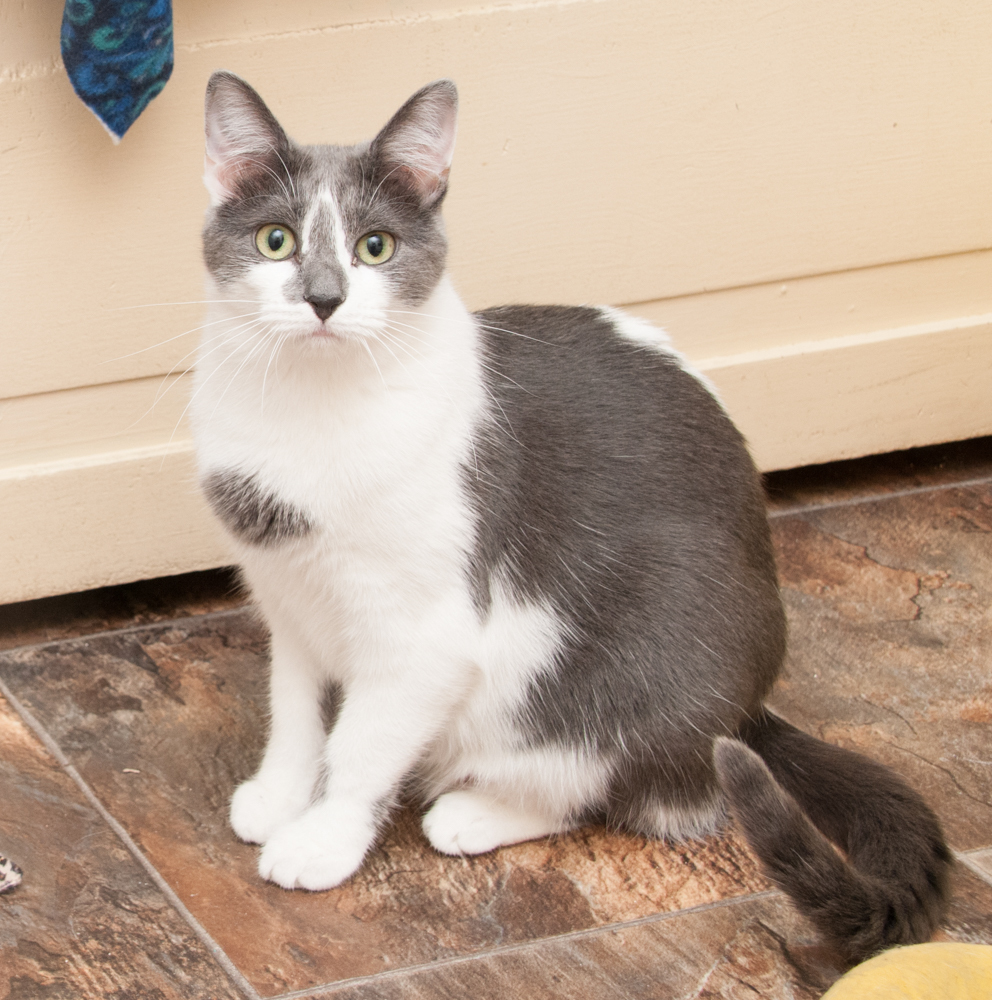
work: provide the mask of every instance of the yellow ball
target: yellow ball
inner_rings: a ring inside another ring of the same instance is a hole
[[[823,995],[822,1000],[992,1000],[992,946],[954,943],[931,943],[890,949],[857,966],[838,981]]]

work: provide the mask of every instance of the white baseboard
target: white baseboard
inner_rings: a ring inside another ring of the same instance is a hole
[[[5,512],[0,530],[0,604],[230,564],[233,560],[222,536],[195,487],[192,445],[187,443],[122,451],[41,464],[33,471],[21,465],[14,475],[0,473],[0,509]]]
[[[890,330],[796,344],[729,357],[707,359],[695,364],[715,383],[728,410],[748,440],[757,464],[764,471],[843,459],[940,442],[992,434],[992,315],[984,314]]]

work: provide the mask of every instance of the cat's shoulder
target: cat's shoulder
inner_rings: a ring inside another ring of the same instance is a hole
[[[487,339],[500,340],[499,334],[521,337],[526,340],[547,346],[602,348],[618,343],[659,351],[670,355],[676,353],[666,332],[649,321],[611,306],[523,305],[501,305],[475,312],[474,316],[481,329],[488,334]]]
[[[530,379],[558,381],[566,374],[581,384],[591,379],[599,385],[613,381],[627,394],[638,384],[649,392],[663,385],[677,391],[684,389],[694,396],[699,388],[719,406],[719,397],[713,384],[674,347],[668,334],[648,320],[609,306],[506,305],[488,308],[474,313],[484,353],[501,372],[512,374],[516,368]]]

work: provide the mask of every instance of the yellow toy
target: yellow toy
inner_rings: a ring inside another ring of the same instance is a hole
[[[992,946],[954,943],[928,943],[890,949],[855,967],[824,994],[821,1000],[992,1000]]]

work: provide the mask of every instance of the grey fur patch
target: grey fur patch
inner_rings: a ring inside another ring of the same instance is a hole
[[[474,460],[463,473],[479,521],[471,565],[471,585],[481,614],[488,608],[490,582],[497,572],[525,599],[549,601],[566,622],[568,636],[555,669],[534,680],[519,723],[533,744],[563,744],[599,750],[619,761],[610,792],[609,818],[636,827],[657,805],[691,814],[718,795],[711,754],[713,737],[733,733],[759,707],[782,663],[786,630],[759,481],[740,435],[714,398],[671,357],[620,337],[604,314],[594,309],[520,306],[477,313],[491,403],[487,422],[478,429]]]
[[[253,477],[227,470],[211,472],[203,481],[202,488],[214,511],[231,533],[243,541],[256,545],[267,545],[307,536],[315,527],[305,513],[261,488]]]

